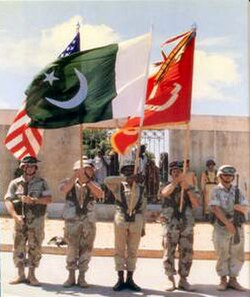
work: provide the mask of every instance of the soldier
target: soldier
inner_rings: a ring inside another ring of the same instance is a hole
[[[217,289],[221,291],[227,290],[227,287],[235,289],[235,290],[244,291],[244,289],[237,281],[237,277],[241,269],[244,262],[244,232],[243,228],[244,216],[248,209],[247,205],[247,201],[239,190],[237,185],[233,187],[232,183],[235,177],[236,169],[230,165],[223,165],[218,170],[217,177],[218,175],[220,183],[212,190],[211,199],[209,205],[211,206],[211,210],[215,216],[213,236],[213,242],[218,258],[216,269],[217,273],[220,277],[220,283]],[[239,219],[235,220],[235,215],[236,213],[240,214]],[[236,235],[240,235],[236,243]]]
[[[122,167],[120,172],[124,175],[123,177],[119,176],[110,176],[105,179],[105,183],[109,189],[113,192],[116,200],[116,209],[114,222],[115,240],[115,260],[116,270],[118,273],[118,280],[112,289],[115,291],[120,291],[126,288],[136,291],[141,291],[141,288],[133,281],[133,274],[136,267],[137,253],[141,237],[145,235],[145,223],[146,199],[143,193],[144,188],[143,185],[143,181],[144,177],[140,174],[133,175],[135,165],[126,163]],[[134,203],[132,206],[133,211],[131,216],[129,212],[129,207],[131,200],[133,183],[135,183],[135,191],[136,195]],[[124,271],[127,270],[126,284],[124,281]]]
[[[180,275],[179,288],[188,291],[192,290],[190,285],[187,280],[192,263],[193,253],[193,236],[194,218],[192,212],[192,208],[195,208],[199,206],[198,198],[193,190],[195,190],[194,186],[189,184],[182,172],[183,168],[183,162],[174,161],[169,164],[170,174],[172,178],[172,182],[162,189],[161,193],[163,197],[162,215],[161,216],[163,228],[163,245],[164,251],[163,262],[166,274],[172,286],[166,290],[171,291],[176,290],[176,287],[174,275],[176,274],[175,265],[175,253],[178,245],[179,257],[179,265],[178,274]],[[184,202],[182,211],[180,211],[180,201],[182,188],[184,190],[183,195]]]
[[[89,286],[85,279],[85,275],[91,258],[91,254],[96,233],[95,203],[93,197],[101,199],[103,196],[103,192],[97,183],[93,182],[94,174],[94,168],[89,160],[83,159],[81,168],[80,160],[76,162],[73,167],[74,172],[72,177],[65,180],[59,185],[59,190],[63,192],[66,196],[66,201],[63,216],[65,220],[65,232],[64,237],[68,244],[67,257],[66,261],[67,265],[66,267],[69,272],[68,278],[63,285],[65,287],[70,287],[76,285],[75,272],[79,268],[79,275],[77,284],[82,287],[85,288]]]
[[[50,191],[47,183],[43,178],[35,176],[38,168],[37,162],[41,162],[37,158],[29,156],[22,158],[20,166],[23,172],[22,176],[15,179],[10,182],[5,198],[5,204],[9,213],[15,221],[13,256],[14,263],[18,270],[18,277],[12,281],[11,284],[28,283],[34,286],[39,286],[40,284],[35,275],[35,268],[38,267],[41,257],[41,252],[42,242],[44,238],[44,221],[47,204],[51,203],[52,200]],[[26,264],[29,268],[27,279],[25,275],[25,268]],[[27,246],[27,258],[26,260],[26,244]]]
[[[211,159],[210,159],[206,161],[206,165],[207,169],[201,173],[201,189],[203,197],[203,212],[206,220],[208,220],[209,214],[209,210],[208,206],[211,194],[212,189],[218,184],[217,171],[215,168],[216,163]]]

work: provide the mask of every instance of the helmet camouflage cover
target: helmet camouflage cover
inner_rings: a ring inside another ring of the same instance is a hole
[[[25,165],[37,165],[38,162],[42,162],[35,157],[31,156],[27,156],[22,159],[19,167],[21,168]]]

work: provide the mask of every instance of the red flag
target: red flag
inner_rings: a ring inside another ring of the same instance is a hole
[[[147,93],[143,124],[143,128],[164,128],[169,125],[178,125],[186,123],[190,121],[192,87],[193,65],[193,60],[195,40],[195,32],[193,30],[168,40],[163,43],[164,44],[169,43],[181,38],[179,42],[166,58],[164,55],[164,60],[159,64],[160,68],[156,73],[148,79]],[[123,129],[117,131],[112,137],[112,147],[119,153],[125,153],[131,145],[133,145],[136,141],[136,130],[138,130],[140,118],[134,117],[128,120]],[[134,134],[133,139],[127,136],[129,130],[130,135],[133,130],[134,127]]]
[[[4,141],[5,144],[8,150],[19,160],[26,156],[32,156],[36,157],[39,151],[42,144],[43,130],[35,128],[28,127],[30,120],[24,108],[25,106],[24,104],[23,107],[18,111]]]

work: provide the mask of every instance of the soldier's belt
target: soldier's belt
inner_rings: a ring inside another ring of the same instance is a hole
[[[126,212],[125,214],[124,212],[125,217],[125,221],[128,222],[134,222],[135,220],[135,219],[136,214],[140,214],[143,212],[139,210],[137,211],[133,211],[133,213],[131,215]]]

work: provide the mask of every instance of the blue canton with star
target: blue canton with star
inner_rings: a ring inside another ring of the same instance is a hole
[[[72,54],[80,51],[80,33],[77,33],[73,40],[71,42],[66,48],[58,57],[58,58],[62,58],[68,56]]]

